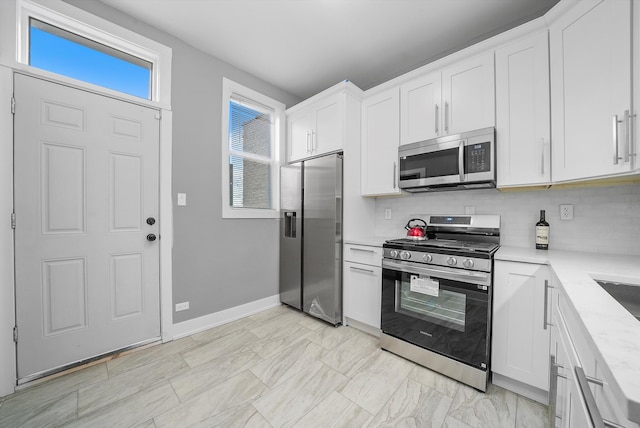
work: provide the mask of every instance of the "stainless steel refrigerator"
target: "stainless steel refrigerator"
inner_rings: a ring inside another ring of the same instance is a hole
[[[280,269],[280,301],[334,325],[342,323],[342,177],[343,163],[342,154],[333,154],[281,167]]]

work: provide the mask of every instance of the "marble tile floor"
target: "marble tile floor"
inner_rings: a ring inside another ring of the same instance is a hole
[[[485,394],[380,349],[376,338],[351,327],[333,327],[284,306],[280,306],[179,340],[146,348],[42,383],[0,399],[0,427],[341,427],[428,427],[461,428],[477,427],[504,428],[546,427],[547,407],[492,385]]]

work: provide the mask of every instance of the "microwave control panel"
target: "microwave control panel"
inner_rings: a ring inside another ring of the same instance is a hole
[[[478,143],[465,146],[465,173],[474,173],[490,171],[491,165],[491,142],[486,142],[484,143]]]

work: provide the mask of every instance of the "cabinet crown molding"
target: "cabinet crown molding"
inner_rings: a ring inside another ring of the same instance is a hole
[[[292,114],[309,106],[318,101],[340,93],[344,93],[354,97],[359,101],[362,100],[364,91],[348,80],[344,80],[331,87],[326,89],[319,93],[308,98],[286,110],[286,114]]]

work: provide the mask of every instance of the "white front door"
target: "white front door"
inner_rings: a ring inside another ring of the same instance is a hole
[[[158,218],[159,116],[156,110],[16,73],[14,91],[16,102],[14,131],[16,228],[15,235],[17,345],[18,379],[24,381],[51,370],[132,345],[158,338],[160,334],[159,288],[159,242],[153,239],[159,230]]]

